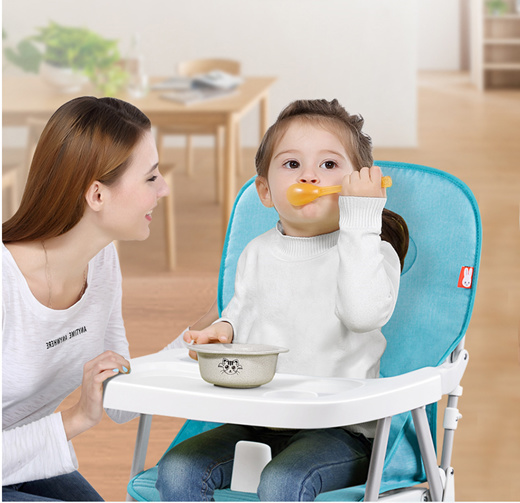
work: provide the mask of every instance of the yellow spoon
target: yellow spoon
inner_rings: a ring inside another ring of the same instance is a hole
[[[313,201],[317,198],[326,195],[337,193],[341,191],[342,187],[341,185],[322,187],[311,184],[303,183],[298,183],[290,186],[287,191],[287,197],[290,203],[295,206],[299,206],[307,204]],[[390,176],[384,176],[381,180],[381,188],[387,188],[392,186],[392,181]]]

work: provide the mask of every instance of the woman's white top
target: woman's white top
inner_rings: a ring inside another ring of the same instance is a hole
[[[84,364],[107,350],[112,350],[129,359],[129,351],[121,312],[122,284],[120,268],[115,246],[111,244],[99,252],[89,263],[86,291],[78,302],[66,310],[53,310],[43,305],[36,299],[8,249],[2,244],[2,307],[3,351],[2,356],[3,428],[3,477],[2,484],[6,485],[56,476],[74,471],[78,465],[71,442],[67,441],[61,414],[54,412],[64,398],[81,385]],[[125,422],[136,415],[115,411],[107,411],[116,422]]]

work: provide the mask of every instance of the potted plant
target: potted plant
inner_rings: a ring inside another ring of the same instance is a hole
[[[15,49],[7,47],[4,52],[6,58],[11,62],[26,71],[36,73],[40,71],[42,77],[66,92],[76,92],[89,80],[103,94],[108,95],[113,94],[126,82],[126,73],[120,63],[120,57],[116,40],[109,40],[85,28],[67,27],[51,21],[48,26],[37,29],[37,34],[26,38],[20,41]]]
[[[508,8],[508,3],[503,0],[486,0],[486,4],[488,11],[489,14],[495,16],[499,16],[503,15],[507,12]]]

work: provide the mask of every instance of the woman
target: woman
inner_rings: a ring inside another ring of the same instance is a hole
[[[152,212],[160,198],[168,195],[168,188],[158,169],[158,157],[149,119],[133,105],[113,98],[82,97],[71,100],[58,109],[46,125],[35,152],[20,208],[12,218],[3,224],[3,501],[101,500],[100,496],[77,471],[77,462],[70,440],[98,423],[102,417],[102,382],[118,373],[130,372],[128,347],[121,312],[121,273],[113,240],[143,240],[148,238]],[[80,400],[72,407],[59,413],[54,412],[63,399],[80,385]],[[134,417],[120,412],[108,411],[113,420],[123,422]]]

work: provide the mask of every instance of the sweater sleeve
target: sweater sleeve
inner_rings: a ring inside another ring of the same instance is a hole
[[[70,473],[78,468],[78,463],[71,444],[67,440],[60,413],[55,413],[23,426],[4,431],[2,435],[2,451],[3,455],[2,468],[2,484],[7,485],[47,478]]]
[[[340,201],[340,233],[338,242],[339,256],[339,265],[336,304],[336,314],[352,332],[362,333],[381,328],[387,323],[393,312],[396,303],[400,278],[400,263],[397,253],[390,244],[381,240],[382,214],[386,198],[350,197],[341,196]]]

